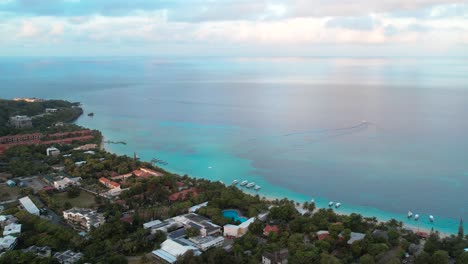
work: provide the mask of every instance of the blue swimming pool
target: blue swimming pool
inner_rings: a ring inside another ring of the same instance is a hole
[[[233,219],[235,221],[240,221],[242,223],[246,221],[247,219],[246,217],[240,216],[238,211],[237,210],[229,209],[228,210],[224,210],[222,213],[225,218]]]

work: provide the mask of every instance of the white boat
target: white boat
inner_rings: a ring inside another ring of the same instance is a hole
[[[315,199],[312,198],[311,201],[311,203],[315,203]]]
[[[236,185],[238,182],[238,180],[234,180],[232,183],[232,185]]]
[[[435,216],[431,215],[429,217],[430,222],[434,222],[434,217]]]
[[[253,188],[256,190],[262,189],[261,188],[261,186],[257,185]]]
[[[419,214],[415,214],[414,218],[416,222],[417,220],[418,222],[419,216]]]
[[[333,206],[334,202],[330,201],[332,202],[329,202],[328,206],[331,207]]]
[[[255,186],[255,182],[250,182],[252,183],[246,184],[248,185],[245,187],[250,188],[254,186]]]
[[[341,205],[341,203],[336,203],[335,206],[335,208],[339,208]]]
[[[413,214],[411,211],[408,211],[407,217],[410,218],[414,215]]]
[[[243,181],[239,184],[242,186],[247,185],[248,181],[244,180],[246,181]]]

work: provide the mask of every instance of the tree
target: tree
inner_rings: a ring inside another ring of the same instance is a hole
[[[424,251],[425,251],[430,254],[434,253],[436,250],[440,248],[440,245],[439,236],[437,232],[433,233],[431,233],[424,246]]]
[[[186,230],[186,235],[189,237],[195,237],[200,235],[200,231],[198,229],[191,227],[187,229]]]
[[[371,255],[367,254],[365,255],[363,255],[360,259],[360,263],[363,264],[373,264],[375,263],[374,259]]]
[[[431,261],[432,264],[448,264],[449,258],[448,253],[445,251],[441,250],[437,250],[433,255]]]
[[[459,239],[463,239],[464,235],[464,232],[463,221],[461,218],[460,221],[458,231],[458,237]]]
[[[70,198],[75,198],[79,196],[81,192],[81,191],[78,187],[72,186],[73,187],[69,187],[67,191],[67,197]]]
[[[457,262],[455,263],[460,264],[468,264],[468,252],[466,252],[462,253],[457,259]]]

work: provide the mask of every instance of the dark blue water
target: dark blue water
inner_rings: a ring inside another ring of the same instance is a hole
[[[408,209],[422,215],[419,225],[449,232],[455,231],[459,217],[468,218],[468,138],[466,134],[468,127],[468,60],[463,58],[437,59],[404,58],[198,58],[0,58],[0,96],[8,98],[24,96],[50,98],[63,98],[82,102],[87,112],[95,112],[95,118],[83,117],[78,123],[102,130],[107,138],[129,142],[126,146],[109,145],[108,150],[131,155],[135,152],[143,159],[159,158],[169,162],[166,169],[228,183],[235,179],[254,181],[263,188],[257,193],[271,197],[289,197],[301,201],[309,200],[313,197],[324,207],[329,200],[343,202],[341,212],[355,211],[385,219],[395,217],[403,220]],[[437,218],[433,226],[426,220],[430,213]],[[413,221],[405,221],[411,225],[418,225]]]

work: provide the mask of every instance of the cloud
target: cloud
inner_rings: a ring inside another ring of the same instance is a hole
[[[31,21],[25,20],[27,21],[23,21],[19,31],[18,34],[19,37],[26,38],[31,38],[36,37],[40,35],[41,31],[39,28],[40,27],[35,26],[33,22]]]
[[[330,19],[326,22],[326,27],[331,28],[339,28],[355,30],[361,30],[368,31],[372,30],[376,26],[380,24],[380,22],[370,16],[365,16],[363,17],[338,17]]]

